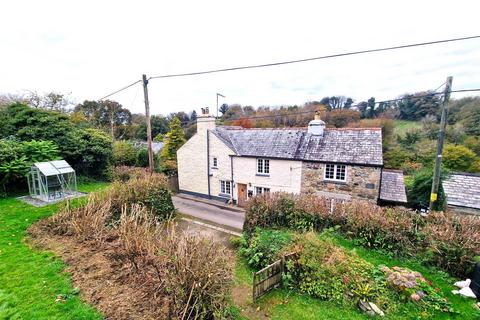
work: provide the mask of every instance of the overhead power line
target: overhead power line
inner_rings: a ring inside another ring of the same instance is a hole
[[[111,93],[97,100],[102,100],[107,98],[118,93],[131,87],[138,83],[142,82],[142,80],[138,80],[126,86]]]
[[[270,115],[256,116],[240,116],[239,118],[231,119],[225,119],[228,121],[233,121],[241,119],[248,119],[246,120],[255,119],[271,118],[282,117],[293,116],[297,115],[310,114],[315,112],[317,110],[311,110],[307,111],[291,112],[287,113]],[[407,98],[417,99],[426,97],[430,97],[433,95],[443,95],[443,92],[431,92],[424,95],[408,95],[408,97],[404,96],[400,98],[392,99],[388,100],[376,101],[375,104],[388,103],[405,100]],[[452,93],[473,92],[480,91],[480,88],[476,88],[472,89],[463,89],[449,91]],[[184,121],[181,125],[189,125],[194,123],[197,121]],[[359,107],[363,104],[355,104],[349,108],[355,107]]]
[[[306,58],[294,60],[278,62],[263,64],[242,66],[219,69],[186,73],[171,74],[155,76],[150,77],[149,79],[154,79],[178,77],[189,76],[193,76],[214,73],[232,71],[248,69],[268,67],[290,64],[319,60],[333,58],[377,52],[401,49],[422,46],[466,40],[480,38],[480,35],[465,37],[455,38],[433,41],[388,47],[371,49],[334,54],[316,57]]]
[[[240,70],[258,68],[268,67],[305,62],[346,56],[377,52],[401,49],[422,46],[468,40],[480,38],[479,34],[474,36],[455,38],[418,43],[388,47],[355,51],[308,58],[286,61],[263,64],[242,66],[211,70],[194,72],[162,75],[155,76],[148,78],[148,80],[152,79],[171,78],[175,77],[192,76],[215,73]],[[99,99],[100,100],[105,99],[122,91],[127,89],[136,84],[143,81],[142,80],[138,80]]]

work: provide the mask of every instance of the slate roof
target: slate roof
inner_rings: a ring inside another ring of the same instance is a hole
[[[453,173],[443,182],[443,186],[445,193],[447,197],[447,203],[448,205],[464,207],[469,208],[480,209],[480,175],[475,174],[459,173]]]
[[[351,128],[325,129],[323,137],[309,134],[305,128],[289,129],[242,129],[227,127],[218,127],[212,132],[238,155],[243,156],[289,159],[296,160],[358,164],[376,165],[381,166],[383,162],[382,147],[382,136],[380,128]]]
[[[384,169],[382,172],[381,184],[380,195],[380,199],[386,201],[402,203],[406,203],[407,201],[403,172],[398,170],[390,170]]]

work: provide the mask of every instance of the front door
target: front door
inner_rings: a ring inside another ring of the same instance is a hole
[[[237,183],[238,191],[238,206],[243,207],[245,206],[247,199],[247,186],[248,185],[244,184]]]

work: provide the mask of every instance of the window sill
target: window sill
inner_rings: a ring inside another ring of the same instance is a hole
[[[324,179],[323,182],[326,183],[330,183],[343,185],[347,185],[347,182],[345,181],[338,180],[334,180]]]
[[[270,175],[270,174],[256,173],[256,177],[257,176],[269,177]]]
[[[220,193],[218,196],[223,198],[227,198],[230,199],[231,197],[231,195],[229,194]]]
[[[218,167],[211,167],[211,169],[218,169]]]

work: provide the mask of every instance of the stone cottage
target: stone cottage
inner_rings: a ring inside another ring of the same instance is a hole
[[[329,129],[318,115],[309,123],[308,128],[260,129],[250,129],[216,126],[214,117],[210,116],[208,111],[197,118],[197,133],[177,151],[179,184],[180,191],[188,194],[234,202],[242,206],[248,198],[266,192],[314,193],[325,197],[346,200],[353,199],[363,199],[373,202],[405,203],[406,199],[402,173],[383,170],[382,139],[381,128],[347,128]]]

